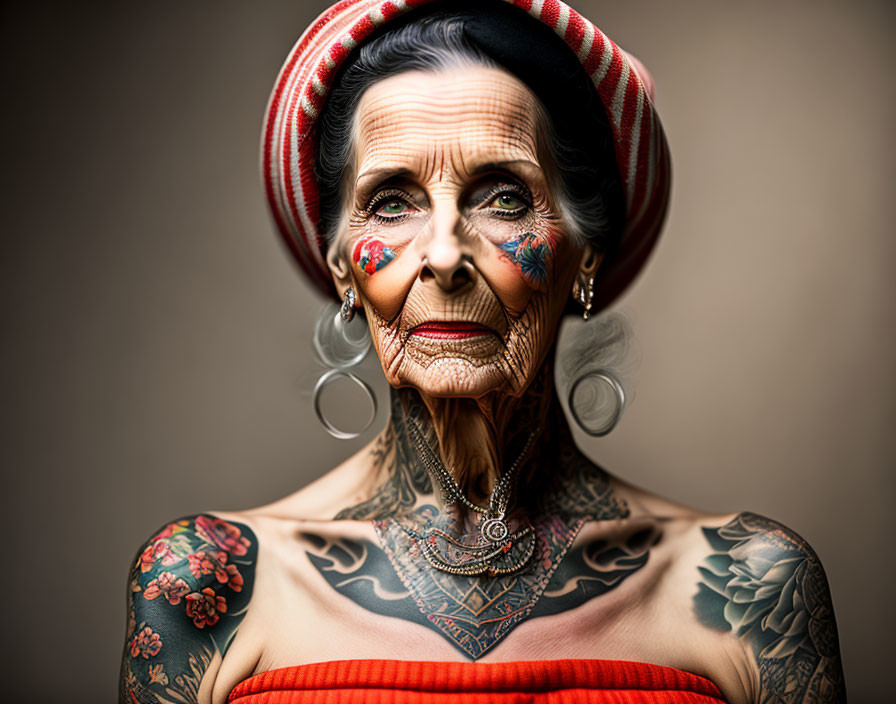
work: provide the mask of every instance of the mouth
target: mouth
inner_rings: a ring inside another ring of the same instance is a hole
[[[414,327],[409,331],[409,335],[416,335],[427,338],[454,340],[497,334],[494,330],[484,325],[468,321],[428,321]]]

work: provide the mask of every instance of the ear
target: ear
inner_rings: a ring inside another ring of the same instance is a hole
[[[341,247],[335,245],[330,247],[327,254],[326,261],[331,273],[340,299],[343,299],[346,291],[353,283],[350,264]]]
[[[597,252],[590,243],[586,243],[584,246],[579,268],[578,277],[586,279],[590,279],[594,277],[603,260],[603,254]]]

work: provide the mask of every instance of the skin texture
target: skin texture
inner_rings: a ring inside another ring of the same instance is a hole
[[[521,82],[500,70],[466,66],[437,73],[404,73],[375,84],[363,97],[356,118],[355,165],[346,177],[345,218],[328,258],[339,293],[354,287],[391,389],[390,418],[384,430],[367,447],[306,488],[273,504],[223,517],[231,527],[210,535],[207,516],[178,520],[150,539],[139,554],[129,584],[129,621],[122,679],[121,702],[224,704],[233,686],[254,673],[311,662],[362,658],[485,662],[569,658],[631,660],[675,667],[710,678],[730,704],[832,704],[846,701],[829,590],[816,555],[795,532],[753,514],[708,515],[649,494],[614,478],[578,451],[555,392],[552,371],[557,327],[574,278],[594,275],[601,256],[569,238],[551,193],[556,189],[536,99]],[[437,467],[443,466],[470,500],[483,507],[500,477],[515,467],[506,516],[513,540],[491,544],[477,574],[450,574],[435,567],[431,557],[451,558],[454,543],[479,546],[484,515],[455,500]],[[228,565],[237,568],[243,583],[234,582]]]
[[[468,476],[458,477],[471,492],[487,492],[497,476],[510,424],[531,427],[547,410],[519,403],[552,348],[558,322],[578,270],[595,270],[599,260],[590,249],[577,246],[566,236],[562,219],[552,199],[538,116],[542,113],[533,94],[517,79],[498,69],[468,66],[439,73],[439,90],[433,91],[432,73],[407,72],[374,84],[361,99],[356,123],[357,145],[354,171],[345,179],[353,185],[346,202],[347,217],[328,258],[340,293],[353,285],[369,321],[373,342],[390,385],[414,388],[420,393],[435,425],[450,424],[451,428],[437,429],[441,451],[452,467],[464,467]],[[419,334],[422,325],[447,321],[472,324],[481,334],[452,338]],[[360,264],[372,241],[383,254],[373,266]],[[523,406],[529,418],[516,417]]]

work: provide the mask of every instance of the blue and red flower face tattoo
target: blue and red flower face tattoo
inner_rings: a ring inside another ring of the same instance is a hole
[[[543,237],[530,232],[526,232],[511,240],[500,245],[501,249],[514,264],[518,266],[523,276],[535,284],[539,285],[546,282],[548,271],[548,264],[554,253],[554,241],[549,237]]]

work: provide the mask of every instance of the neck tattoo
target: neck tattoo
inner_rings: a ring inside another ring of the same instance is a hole
[[[441,488],[444,500],[448,503],[461,504],[477,514],[478,533],[456,536],[430,523],[422,532],[406,527],[406,532],[425,559],[434,568],[451,574],[472,576],[486,573],[491,576],[514,573],[526,565],[534,554],[535,546],[534,529],[528,519],[516,530],[512,532],[506,514],[513,483],[534,440],[540,432],[540,427],[533,430],[516,460],[508,471],[502,474],[491,493],[487,507],[478,506],[467,498],[454,478],[431,448],[425,442],[422,432],[414,420],[405,420],[405,427],[418,455]]]
[[[423,433],[423,407],[403,405],[393,393],[393,419],[373,451],[374,467],[388,476],[371,499],[338,513],[336,520],[372,521],[378,541],[346,540],[334,523],[334,533],[304,534],[307,559],[332,589],[370,612],[419,624],[440,635],[470,659],[478,659],[497,646],[521,623],[569,611],[618,587],[645,565],[659,534],[636,524],[620,528],[610,536],[585,538],[579,534],[585,523],[625,519],[630,513],[625,501],[616,495],[607,475],[576,448],[556,398],[543,424],[543,437],[519,437],[519,457],[506,472],[507,504],[496,484],[486,506],[476,506],[452,475],[449,482],[435,466],[436,449]],[[502,542],[488,540],[504,531],[482,534],[487,519],[501,516],[512,543],[506,553]],[[442,491],[445,505],[440,509],[433,498],[434,492]],[[525,487],[514,494],[514,511],[507,513],[511,491]],[[448,570],[444,567],[469,567],[469,571]]]

